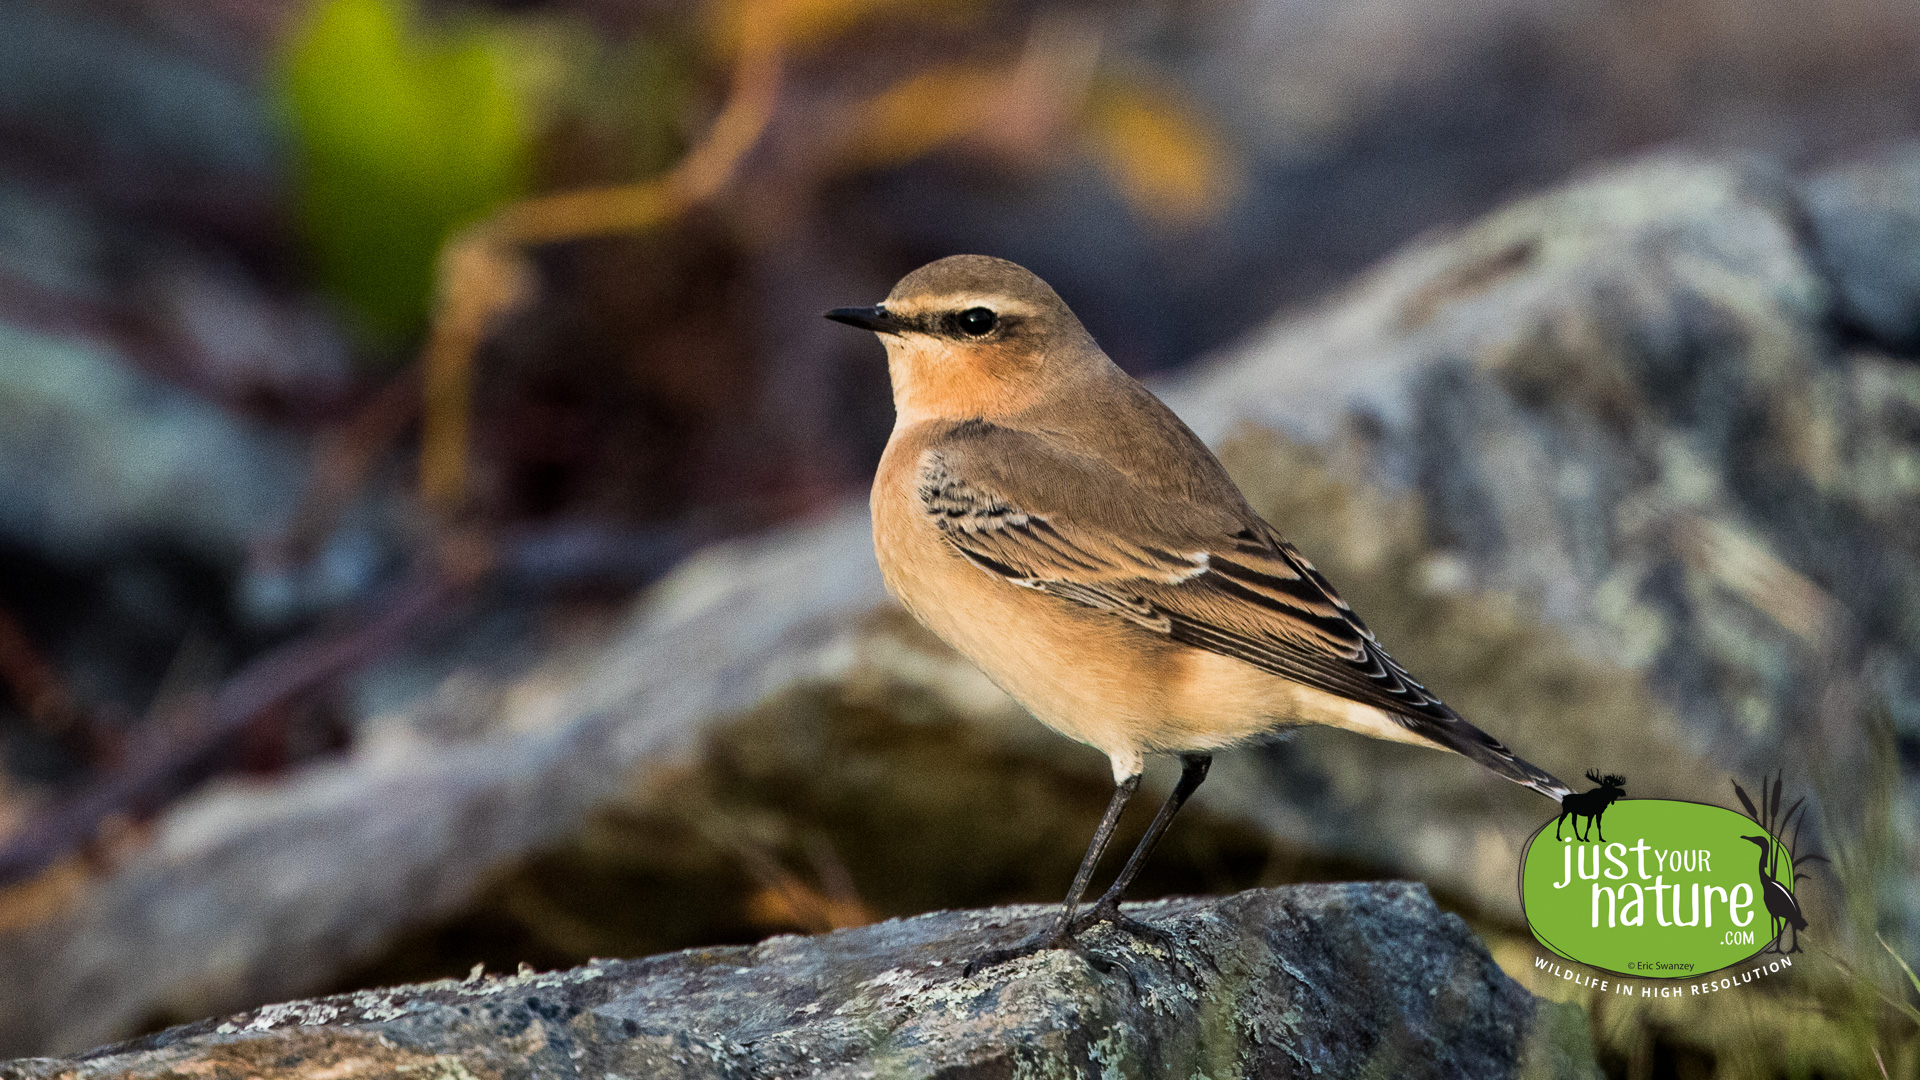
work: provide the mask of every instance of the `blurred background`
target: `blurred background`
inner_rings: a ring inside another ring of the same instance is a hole
[[[1907,0],[1213,0],[1087,4],[977,0],[0,0],[0,984],[0,1056],[59,1052],[284,997],[813,931],[942,907],[1057,898],[1109,793],[1102,758],[1043,731],[886,603],[864,559],[860,502],[892,421],[882,349],[818,313],[879,300],[911,268],[957,251],[1010,257],[1051,281],[1119,364],[1159,385],[1409,665],[1465,711],[1556,772],[1624,771],[1630,792],[1723,802],[1783,766],[1789,800],[1809,795],[1803,848],[1836,860],[1806,887],[1820,951],[1792,980],[1698,1004],[1593,1005],[1592,1043],[1609,1076],[1917,1075],[1915,866],[1920,719],[1920,143],[1920,10]],[[1326,879],[1420,877],[1527,981],[1533,955],[1511,889],[1519,845],[1550,809],[1437,757],[1318,734],[1237,754],[1171,834],[1138,896]]]

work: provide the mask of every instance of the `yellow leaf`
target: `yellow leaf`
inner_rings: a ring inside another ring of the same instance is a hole
[[[747,44],[801,50],[833,39],[872,19],[887,17],[915,17],[962,12],[979,7],[978,0],[718,0],[713,27],[714,43],[722,53],[735,52]]]
[[[1096,88],[1090,99],[1085,123],[1092,150],[1128,202],[1144,216],[1173,224],[1190,224],[1204,219],[1223,207],[1238,180],[1231,158],[1214,127],[1194,109],[1163,91],[1129,83],[1109,82]]]
[[[858,107],[850,121],[851,140],[841,159],[844,165],[857,169],[889,166],[909,161],[976,130],[981,119],[978,102],[991,96],[1007,76],[1003,67],[957,64],[929,70],[904,81]]]

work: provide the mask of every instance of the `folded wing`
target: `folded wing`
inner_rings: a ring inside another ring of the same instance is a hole
[[[1108,463],[1063,454],[1024,432],[974,422],[924,453],[919,464],[919,497],[925,511],[953,548],[981,569],[1010,583],[1113,614],[1173,640],[1249,663],[1278,676],[1380,709],[1417,735],[1481,762],[1508,778],[1559,800],[1569,789],[1462,719],[1391,659],[1361,620],[1305,558],[1245,505],[1222,507],[1217,497],[1194,503],[1174,493],[1148,491]]]

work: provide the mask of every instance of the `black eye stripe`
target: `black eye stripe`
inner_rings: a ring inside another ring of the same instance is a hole
[[[894,319],[910,330],[935,336],[974,341],[1003,337],[1015,331],[1027,321],[1023,315],[997,312],[983,305],[976,304],[960,310],[934,310],[910,314],[902,313],[890,313]]]

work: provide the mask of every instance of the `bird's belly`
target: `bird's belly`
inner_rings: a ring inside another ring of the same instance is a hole
[[[1124,760],[1137,763],[1146,748],[1141,737],[1164,711],[1160,650],[1122,621],[1003,581],[968,563],[929,527],[927,537],[886,539],[876,530],[876,548],[887,587],[915,617],[974,664],[1044,724],[1113,756],[1117,771]]]

